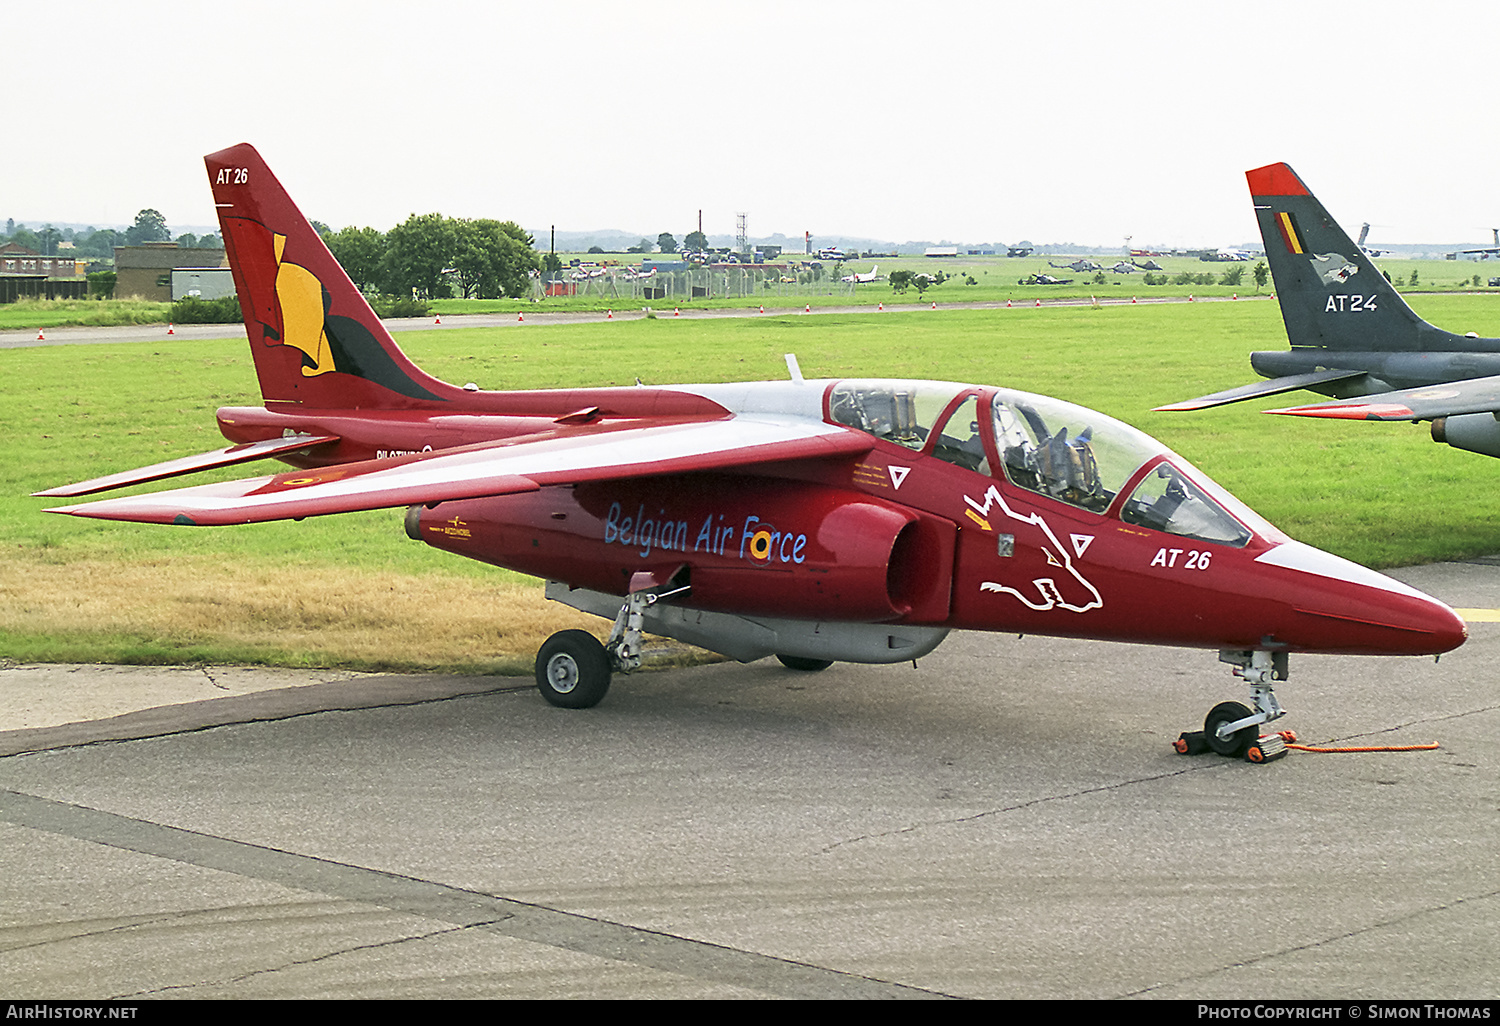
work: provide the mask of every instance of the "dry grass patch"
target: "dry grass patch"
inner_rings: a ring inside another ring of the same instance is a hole
[[[540,582],[487,582],[457,577],[343,570],[338,568],[231,565],[210,556],[172,555],[148,562],[120,563],[88,559],[57,561],[39,553],[13,552],[0,569],[0,627],[10,659],[64,659],[69,646],[89,649],[89,660],[119,662],[227,661],[400,670],[427,669],[460,672],[529,673],[536,649],[551,632],[575,626],[602,633],[606,622],[544,599]]]

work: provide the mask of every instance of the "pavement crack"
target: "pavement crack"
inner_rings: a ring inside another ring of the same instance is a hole
[[[1215,762],[1184,767],[1177,770],[1053,795],[1043,796],[1014,804],[967,815],[929,820],[889,830],[860,835],[835,842],[820,849],[817,854],[827,854],[843,846],[875,839],[913,833],[930,828],[968,823],[1049,803],[1069,800],[1089,795],[1103,793],[1174,777],[1219,764]]]
[[[1361,927],[1315,940],[1289,946],[1236,962],[1227,963],[1214,969],[1115,995],[1116,999],[1148,996],[1165,988],[1188,986],[1202,982],[1224,972],[1255,967],[1275,959],[1310,951],[1343,941],[1406,924],[1434,914],[1454,909],[1472,902],[1490,900],[1500,897],[1500,888],[1431,905]]]
[[[472,929],[495,926],[508,916],[498,919],[472,923],[371,943],[353,945],[310,957],[292,960],[276,966],[271,966],[216,980],[204,980],[189,984],[167,986],[113,996],[108,1000],[121,1000],[173,993],[187,992],[206,986],[228,986],[238,984],[258,977],[316,964],[355,953],[395,947],[409,943],[423,941]]]

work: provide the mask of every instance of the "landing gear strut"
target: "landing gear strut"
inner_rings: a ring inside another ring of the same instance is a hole
[[[1226,702],[1216,705],[1205,718],[1203,731],[1183,733],[1173,747],[1181,754],[1199,754],[1206,751],[1259,763],[1279,758],[1286,753],[1286,738],[1281,734],[1261,735],[1260,726],[1286,714],[1274,695],[1273,681],[1288,679],[1288,664],[1286,651],[1257,650],[1221,650],[1219,659],[1234,666],[1233,672],[1250,685],[1255,712],[1239,702]]]
[[[609,689],[613,672],[629,673],[641,666],[641,635],[645,609],[665,598],[688,591],[686,586],[662,593],[637,591],[628,595],[617,616],[609,638],[602,645],[590,632],[574,629],[554,633],[539,649],[535,669],[535,677],[542,696],[552,705],[572,709],[590,708],[602,701]]]

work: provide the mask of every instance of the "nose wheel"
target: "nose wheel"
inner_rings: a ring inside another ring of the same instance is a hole
[[[1207,715],[1202,732],[1184,732],[1173,745],[1178,754],[1195,755],[1210,751],[1230,758],[1243,758],[1256,763],[1271,761],[1286,755],[1286,734],[1261,735],[1260,726],[1286,714],[1274,695],[1273,681],[1287,679],[1287,660],[1285,651],[1251,650],[1220,651],[1220,659],[1233,665],[1235,674],[1250,684],[1255,711],[1239,702],[1223,702],[1213,707]]]

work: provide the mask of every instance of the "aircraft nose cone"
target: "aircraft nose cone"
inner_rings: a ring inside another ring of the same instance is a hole
[[[1398,581],[1347,560],[1297,542],[1285,542],[1259,556],[1256,562],[1289,570],[1282,598],[1293,609],[1299,637],[1284,639],[1308,650],[1359,654],[1434,655],[1455,649],[1467,639],[1466,623],[1445,603]]]

